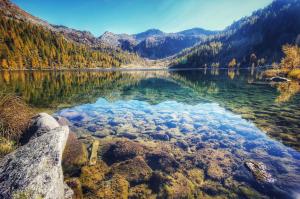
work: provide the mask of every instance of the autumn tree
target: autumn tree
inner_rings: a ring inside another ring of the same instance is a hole
[[[300,67],[300,47],[299,47],[296,45],[284,45],[282,48],[283,52],[285,56],[284,57],[281,61],[281,67],[286,68],[292,69],[298,67]]]
[[[6,59],[2,59],[1,66],[3,69],[8,69],[9,66],[7,60]]]
[[[228,66],[231,68],[235,67],[237,64],[237,62],[235,58],[234,58],[229,62]]]
[[[96,50],[84,45],[78,44],[65,39],[63,35],[59,33],[53,32],[41,26],[22,21],[13,20],[6,17],[0,11],[0,67],[5,69],[10,67],[15,69],[20,68],[52,68],[61,67],[65,68],[78,67],[117,67],[122,64],[126,64],[135,60],[139,60],[139,58],[133,54],[127,53],[121,51],[103,50],[100,48]]]

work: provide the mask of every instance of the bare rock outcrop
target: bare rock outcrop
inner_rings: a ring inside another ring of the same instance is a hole
[[[61,164],[62,160],[62,156],[69,133],[69,128],[66,126],[61,127],[51,116],[44,114],[40,115],[40,117],[37,117],[35,124],[44,129],[48,125],[52,126],[47,131],[37,137],[33,137],[26,145],[22,146],[12,153],[3,158],[0,163],[0,198],[34,198],[57,199],[65,198],[65,186],[63,180],[63,173]],[[69,189],[67,195],[71,195],[70,190]]]

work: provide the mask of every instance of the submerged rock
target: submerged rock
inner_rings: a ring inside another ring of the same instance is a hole
[[[266,165],[262,164],[264,163],[253,161],[246,161],[245,164],[246,168],[252,173],[256,180],[260,182],[271,183],[275,182],[275,180],[270,173],[268,173]]]
[[[183,140],[179,140],[176,142],[176,146],[177,146],[182,149],[184,150],[188,150],[189,146],[187,142]]]
[[[119,163],[112,165],[112,169],[111,170],[113,174],[117,174],[121,175],[126,178],[126,180],[130,182],[131,183],[140,183],[149,180],[150,176],[151,178],[152,171],[151,169],[144,160],[141,156],[136,157],[136,158]]]
[[[170,139],[170,137],[168,135],[160,133],[151,133],[150,135],[152,139],[156,140],[165,141],[169,141]]]
[[[96,192],[98,189],[98,184],[104,180],[105,176],[109,171],[109,167],[102,161],[98,161],[96,165],[90,166],[86,166],[82,167],[81,171],[80,180],[82,184],[83,191],[86,192]]]
[[[118,141],[117,143],[111,144],[109,148],[103,155],[104,160],[109,164],[114,164],[112,163],[123,161],[134,158],[135,157],[144,153],[144,148],[141,144],[131,141]]]
[[[73,193],[72,199],[83,199],[83,196],[81,183],[79,179],[77,178],[68,178],[70,179],[66,179],[65,182],[68,186],[69,187],[72,189],[74,194]]]
[[[100,144],[99,140],[95,140],[92,145],[91,153],[90,158],[89,164],[91,165],[95,165],[97,162],[98,154],[99,144]]]
[[[176,161],[174,157],[167,153],[166,152],[158,151],[159,152],[154,152],[146,154],[146,159],[149,166],[154,170],[158,170],[163,171],[169,173],[175,172],[179,167],[180,166],[178,162]]]
[[[152,192],[152,191],[147,185],[143,184],[139,185],[138,185],[134,187],[130,188],[129,197],[131,199],[153,199],[157,198]]]
[[[133,140],[138,138],[138,136],[132,133],[130,133],[124,132],[126,133],[121,133],[117,136],[120,137],[122,137],[127,138]]]
[[[61,164],[62,160],[62,156],[69,133],[69,127],[58,127],[44,134],[37,138],[33,139],[26,145],[22,146],[12,153],[3,158],[0,163],[0,198],[12,198],[16,196],[23,195],[29,198],[61,199],[65,197],[64,192],[63,173]],[[49,122],[49,125],[56,125],[56,120]],[[39,126],[44,126],[44,124],[38,123]]]
[[[123,176],[119,175],[115,175],[109,180],[105,181],[101,182],[101,183],[98,190],[96,194],[97,198],[101,198],[106,199],[106,198],[115,199],[128,199],[129,191],[129,184]]]
[[[167,198],[194,198],[195,185],[185,176],[181,173],[177,172],[177,173],[172,174],[174,175],[168,177],[168,180],[164,188],[167,196]]]
[[[85,145],[79,141],[74,133],[70,132],[64,151],[62,164],[65,176],[71,176],[79,174],[80,172],[81,167],[87,163],[88,159],[88,152]]]

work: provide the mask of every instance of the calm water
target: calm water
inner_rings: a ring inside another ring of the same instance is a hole
[[[235,166],[230,168],[230,176],[234,176],[239,181],[247,183],[256,190],[272,197],[283,197],[298,198],[300,190],[300,87],[298,82],[281,83],[271,85],[263,81],[259,72],[252,70],[229,71],[225,70],[200,70],[196,71],[176,71],[170,72],[164,71],[130,72],[0,72],[0,92],[9,93],[15,93],[23,97],[28,103],[37,108],[51,110],[56,114],[68,118],[72,124],[72,128],[87,132],[96,136],[116,136],[122,132],[138,134],[139,139],[148,139],[147,135],[156,132],[160,134],[165,134],[189,141],[195,136],[200,136],[199,143],[214,149],[219,149],[229,152],[231,159],[235,161]],[[264,163],[276,182],[266,185],[257,184],[251,175],[244,175],[247,171],[243,163],[248,160],[255,160]]]

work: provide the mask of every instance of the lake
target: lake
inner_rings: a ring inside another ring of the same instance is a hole
[[[228,70],[210,69],[203,70],[161,71],[46,71],[0,72],[0,92],[17,94],[36,109],[50,112],[57,116],[63,116],[69,120],[71,128],[79,137],[87,134],[95,138],[106,139],[126,139],[147,144],[152,142],[172,148],[175,159],[179,163],[180,172],[188,171],[194,166],[204,171],[205,175],[201,191],[211,196],[222,195],[228,196],[232,193],[264,197],[287,198],[299,198],[300,190],[300,88],[299,82],[270,83],[263,80],[261,72],[253,69]],[[267,179],[259,181],[248,169],[246,161],[253,161],[263,163],[268,174]],[[218,168],[219,172],[212,169]],[[178,149],[180,153],[174,152]]]

